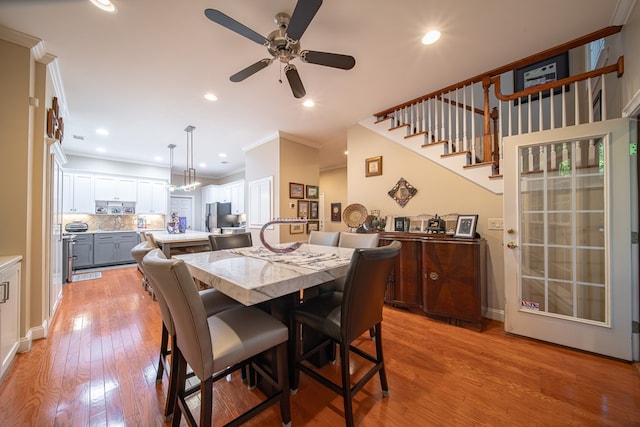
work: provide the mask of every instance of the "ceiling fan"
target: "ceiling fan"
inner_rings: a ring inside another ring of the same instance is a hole
[[[274,17],[278,28],[265,37],[216,9],[205,9],[205,16],[212,21],[238,34],[266,47],[271,57],[262,59],[229,77],[232,82],[240,82],[268,66],[276,59],[285,64],[284,71],[294,96],[298,98],[304,97],[306,92],[295,65],[289,62],[296,58],[300,58],[303,62],[347,70],[352,69],[355,65],[355,58],[348,55],[307,50],[300,50],[300,40],[309,25],[322,4],[322,0],[299,0],[291,16],[286,13],[279,13]]]

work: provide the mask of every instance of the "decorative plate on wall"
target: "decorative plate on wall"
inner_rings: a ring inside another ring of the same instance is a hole
[[[349,227],[354,228],[360,227],[365,221],[368,215],[366,207],[360,204],[351,204],[344,209],[343,216],[343,220],[345,224]]]

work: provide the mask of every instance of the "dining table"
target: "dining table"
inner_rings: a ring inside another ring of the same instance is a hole
[[[216,289],[247,306],[257,306],[268,311],[276,318],[289,327],[289,378],[293,379],[293,370],[295,366],[295,342],[298,338],[290,323],[290,311],[302,301],[305,291],[309,291],[324,283],[346,276],[354,249],[310,244],[304,243],[295,251],[284,253],[275,253],[262,246],[203,252],[172,256],[184,261],[191,275],[206,287]],[[313,331],[303,332],[305,348],[324,338]],[[327,352],[318,355],[314,362],[318,366],[323,366],[329,359],[332,350],[327,348]]]
[[[160,247],[167,258],[171,258],[171,249],[178,248],[183,248],[209,245],[209,236],[211,233],[206,232],[186,230],[184,233],[170,233],[166,231],[153,231],[152,234],[155,241]]]
[[[173,256],[184,261],[192,276],[209,288],[214,288],[247,306],[266,302],[290,295],[295,295],[304,290],[315,287],[346,275],[354,249],[310,244],[302,244],[297,250],[286,253],[274,253],[262,246],[256,246],[216,251],[202,252]]]

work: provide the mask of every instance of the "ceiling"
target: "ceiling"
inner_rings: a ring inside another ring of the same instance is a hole
[[[228,77],[268,55],[265,48],[206,19],[204,9],[216,8],[264,36],[275,30],[274,15],[279,12],[292,13],[296,0],[190,0],[113,0],[119,10],[115,15],[102,12],[86,0],[0,0],[0,24],[43,40],[46,52],[56,56],[64,90],[61,97],[66,105],[64,148],[66,153],[169,166],[169,144],[176,144],[174,173],[186,168],[186,126],[193,125],[194,161],[199,177],[221,178],[244,170],[244,149],[269,140],[281,132],[293,139],[320,148],[320,168],[325,169],[346,165],[347,129],[374,113],[489,70],[611,25],[619,0],[538,0],[534,2],[513,0],[328,0],[323,4],[301,39],[302,49],[346,54],[356,57],[356,67],[348,71],[294,61],[308,94],[302,99],[295,99],[277,61],[242,82],[232,83]],[[425,32],[436,27],[443,35],[438,43],[429,46],[419,43]],[[213,102],[203,99],[206,92],[214,93],[219,100]],[[315,101],[313,109],[301,106],[306,98]],[[96,128],[107,128],[109,136],[96,135]]]

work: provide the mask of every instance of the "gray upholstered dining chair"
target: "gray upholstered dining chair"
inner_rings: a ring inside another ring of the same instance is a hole
[[[188,365],[200,382],[200,421],[198,425],[203,427],[212,425],[213,383],[242,368],[259,354],[275,348],[275,366],[269,372],[256,364],[252,366],[268,382],[272,385],[275,391],[264,400],[233,420],[228,424],[237,425],[255,416],[272,404],[279,403],[283,426],[290,426],[290,410],[287,353],[288,327],[265,312],[254,307],[242,306],[226,310],[208,317],[194,282],[183,260],[177,259],[166,259],[161,250],[157,249],[148,253],[143,259],[144,269],[166,303],[175,327],[175,344],[172,357],[177,359],[175,409],[172,425],[178,426],[183,413],[189,425],[196,424],[187,402],[189,392],[185,386]]]
[[[175,345],[176,336],[174,323],[167,305],[161,293],[155,293],[154,296],[158,303],[160,309],[162,320],[162,328],[161,341],[156,379],[156,383],[161,383],[164,372],[167,371],[169,375],[168,382],[168,390],[165,405],[164,415],[166,419],[170,418],[174,411],[175,397],[177,389],[175,377],[177,376],[177,358],[171,357],[171,367],[167,366],[168,361],[167,357],[172,354],[172,350],[169,344],[171,341],[171,347]],[[206,289],[198,292],[207,316],[213,315],[228,309],[243,305],[215,289]],[[138,263],[151,288],[153,284],[146,274],[143,260],[145,255],[157,248],[147,241],[135,246],[131,251],[132,256]]]
[[[303,372],[343,397],[346,426],[353,426],[352,398],[375,373],[379,373],[383,396],[388,396],[388,387],[383,357],[381,325],[385,291],[389,275],[401,250],[401,242],[393,241],[390,245],[376,248],[356,249],[352,256],[342,296],[332,293],[318,296],[296,307],[292,312],[296,352],[295,367],[292,380],[292,393],[297,392],[299,381],[299,371]],[[306,360],[334,342],[338,343],[340,348],[341,372],[342,384],[339,385],[325,377]],[[350,371],[350,351],[374,364],[352,387]],[[310,349],[303,351],[300,329],[302,327],[316,330],[328,338]],[[374,355],[352,345],[354,340],[372,327],[375,332],[375,340],[376,354]]]
[[[354,248],[372,248],[378,246],[379,237],[379,233],[360,233],[340,232],[340,235],[338,245],[339,247]]]
[[[310,231],[308,242],[310,244],[314,244],[328,246],[338,246],[339,237],[341,232]]]
[[[245,233],[225,234],[213,234],[209,235],[209,239],[211,247],[211,250],[215,251],[218,250],[239,248],[252,246],[252,236],[250,232]]]

